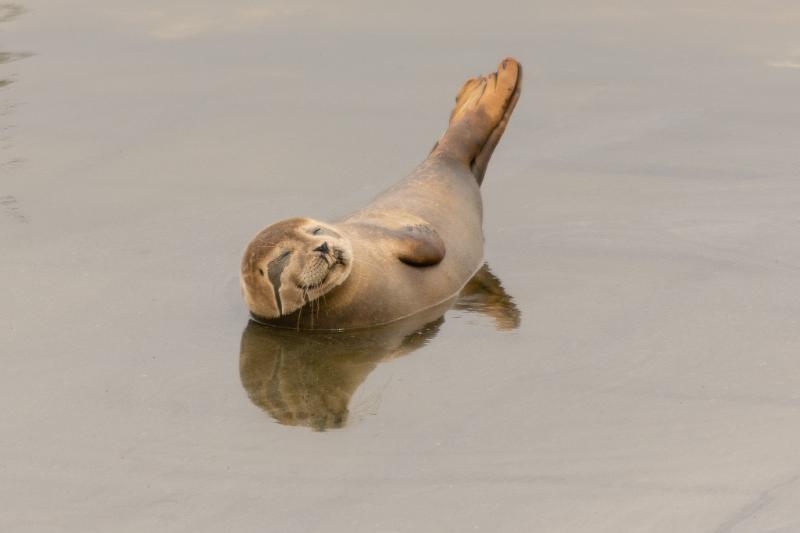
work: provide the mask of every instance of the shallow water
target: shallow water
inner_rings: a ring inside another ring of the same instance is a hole
[[[30,2],[0,9],[0,395],[5,408],[0,413],[0,531],[345,531],[800,532],[800,116],[800,10],[794,2],[571,3],[407,3],[389,8],[358,2]],[[327,361],[298,341],[259,340],[240,300],[236,276],[242,247],[261,225],[290,215],[334,218],[361,205],[414,167],[441,132],[462,79],[488,70],[509,53],[526,65],[524,94],[484,181],[486,258],[509,296],[493,316],[474,293],[414,338],[396,333],[358,341],[349,358]],[[276,341],[283,351],[247,351],[250,336],[260,348]]]

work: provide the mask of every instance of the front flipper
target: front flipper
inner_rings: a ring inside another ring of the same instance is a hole
[[[411,266],[423,267],[436,265],[444,258],[446,250],[444,243],[433,227],[426,223],[407,224],[400,229],[391,232],[397,241],[397,255],[400,261]]]
[[[358,218],[355,223],[363,228],[367,235],[376,240],[376,248],[387,254],[398,258],[402,263],[416,267],[426,267],[436,265],[442,261],[446,252],[445,244],[432,224],[420,217],[402,210],[386,209],[371,209],[357,213]]]

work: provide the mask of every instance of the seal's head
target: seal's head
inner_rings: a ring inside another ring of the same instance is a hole
[[[271,225],[260,231],[246,248],[241,265],[241,284],[244,298],[252,314],[257,318],[269,319],[293,313],[307,303],[317,299],[345,281],[351,272],[352,260],[352,248],[348,239],[337,231],[334,226],[306,218],[292,218]]]

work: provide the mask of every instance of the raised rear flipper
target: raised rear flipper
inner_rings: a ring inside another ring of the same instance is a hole
[[[482,183],[489,160],[506,127],[520,95],[522,75],[521,65],[512,58],[505,58],[498,67],[497,72],[467,80],[456,97],[456,105],[451,114],[449,126],[432,150],[431,155],[439,152],[468,165],[479,184]]]

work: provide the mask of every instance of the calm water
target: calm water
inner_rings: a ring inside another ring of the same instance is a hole
[[[422,532],[465,531],[793,533],[800,530],[800,9],[796,2],[584,2],[404,3],[390,8],[367,2],[42,1],[0,6],[0,401],[0,531],[307,531]],[[265,223],[295,214],[331,219],[362,205],[421,161],[446,124],[455,93],[465,77],[488,71],[508,53],[527,67],[522,98],[484,182],[487,271],[443,318],[427,317],[368,334],[303,336],[250,325],[238,292],[237,266],[244,244]]]

